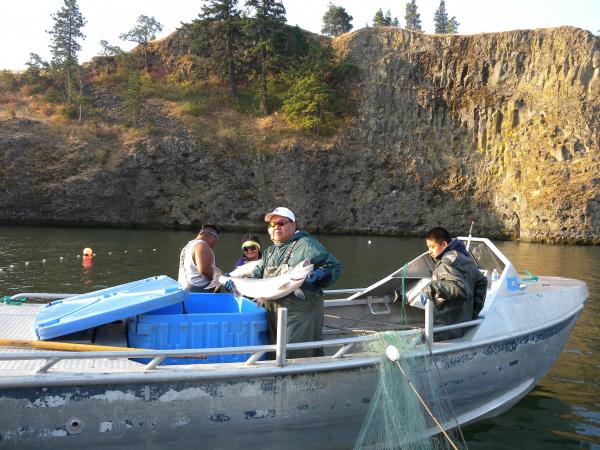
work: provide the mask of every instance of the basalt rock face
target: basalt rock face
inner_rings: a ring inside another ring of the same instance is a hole
[[[539,241],[600,243],[600,39],[578,29],[568,27],[467,36],[426,35],[393,28],[369,28],[333,40],[337,53],[358,67],[358,76],[351,82],[357,108],[350,125],[333,138],[309,139],[258,127],[250,132],[220,130],[206,117],[206,132],[200,137],[171,116],[163,127],[158,120],[153,135],[108,138],[76,136],[40,122],[14,119],[0,122],[0,221],[61,224],[192,228],[207,220],[230,228],[261,229],[264,211],[283,204],[295,210],[301,226],[323,231],[409,235],[421,235],[430,227],[441,224],[458,233],[466,233],[471,220],[477,221],[476,234]],[[153,117],[168,116],[168,111],[153,110]]]
[[[465,230],[470,216],[477,221],[479,229],[491,234],[501,233],[527,240],[577,241],[600,242],[600,223],[598,219],[600,203],[600,39],[583,30],[565,27],[546,30],[531,30],[469,36],[433,36],[393,29],[360,31],[342,37],[335,42],[338,52],[361,66],[360,108],[352,134],[355,141],[396,165],[395,169],[415,184],[412,189],[405,183],[396,197],[411,197],[409,208],[400,214],[428,223],[439,221],[454,229]],[[390,194],[390,205],[398,204]]]

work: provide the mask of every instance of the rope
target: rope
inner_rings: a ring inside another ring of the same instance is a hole
[[[538,281],[539,279],[540,278],[536,275],[532,274],[529,270],[525,269],[523,272],[527,275],[527,278],[524,278],[521,280],[526,281]]]
[[[396,363],[400,371],[407,381],[409,385],[415,394],[417,398],[436,425],[454,450],[459,450],[459,449],[454,442],[437,419],[433,414],[423,399],[410,379],[406,374],[403,368],[400,364],[398,360],[393,361]],[[390,345],[387,341],[383,335],[382,337],[388,346]]]

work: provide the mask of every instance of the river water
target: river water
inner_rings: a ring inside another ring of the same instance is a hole
[[[511,242],[495,242],[520,272],[527,269],[535,274],[562,276],[584,280],[588,285],[590,296],[571,337],[557,363],[528,396],[506,413],[491,419],[463,429],[468,448],[476,449],[600,449],[600,339],[598,332],[600,309],[600,247],[570,246],[552,246]],[[177,265],[180,248],[195,235],[189,232],[21,227],[1,226],[0,232],[0,296],[24,292],[87,292],[159,274],[177,277]],[[422,239],[356,236],[319,236],[320,241],[344,264],[344,272],[333,288],[365,287],[393,271],[425,250]],[[226,271],[231,269],[240,252],[241,233],[223,233],[215,251],[218,266]],[[95,254],[92,264],[83,264],[80,256],[84,247],[91,247]],[[265,232],[261,237],[263,245],[269,242]]]

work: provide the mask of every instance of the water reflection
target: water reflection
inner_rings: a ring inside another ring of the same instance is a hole
[[[569,449],[582,448],[578,440],[571,437],[577,434],[577,422],[565,420],[570,414],[571,410],[570,406],[557,397],[556,393],[547,391],[542,388],[536,388],[515,407],[498,417],[481,422],[477,426],[465,429],[465,435],[469,449],[498,449],[498,448],[519,450],[526,449],[543,449],[554,448]]]

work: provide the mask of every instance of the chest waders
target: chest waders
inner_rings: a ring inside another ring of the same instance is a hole
[[[323,295],[317,292],[302,290],[306,297],[300,300],[293,292],[287,296],[279,299],[265,302],[271,343],[276,343],[277,328],[277,311],[280,306],[288,309],[287,322],[287,329],[288,343],[292,343],[322,340],[322,331],[324,318],[323,305]],[[291,269],[289,261],[293,250],[298,241],[297,239],[287,250],[280,264],[271,267],[266,261],[263,277],[268,278],[288,273]],[[317,356],[323,356],[323,348],[288,351],[288,357],[293,358]]]

